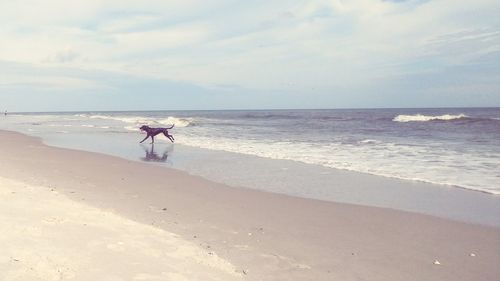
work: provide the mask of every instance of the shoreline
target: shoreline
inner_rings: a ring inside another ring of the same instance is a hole
[[[381,176],[354,171],[324,167],[291,160],[280,160],[230,152],[205,149],[178,144],[174,146],[160,141],[155,147],[158,157],[168,152],[168,163],[147,163],[181,171],[213,181],[234,187],[250,189],[302,198],[392,209],[428,215],[465,222],[492,226],[500,228],[500,206],[500,196],[457,187]],[[85,151],[112,156],[145,164],[148,154],[143,155],[143,150],[152,151],[152,147],[148,145],[137,146],[135,136],[130,136],[118,142],[114,139],[104,138],[97,139],[80,136],[81,138],[42,139],[42,142],[50,146]]]
[[[243,273],[245,280],[356,280],[494,280],[500,273],[497,266],[500,259],[500,229],[464,223],[401,211],[300,198],[248,189],[234,188],[175,170],[100,154],[52,147],[42,144],[41,140],[17,133],[0,131],[1,177],[13,179],[32,185],[53,189],[72,200],[114,213],[140,223],[174,233],[227,260]],[[441,265],[433,264],[438,259]]]
[[[472,125],[477,121],[494,120],[499,113],[495,110],[476,110],[472,108],[465,111],[444,111],[422,108],[417,111],[411,110],[396,111],[384,110],[350,110],[346,113],[341,113],[337,110],[327,110],[323,113],[313,110],[305,112],[294,111],[279,113],[238,110],[231,113],[223,111],[188,112],[163,110],[157,113],[147,112],[94,112],[90,114],[63,113],[51,115],[34,114],[14,116],[6,122],[4,129],[16,131],[43,138],[46,143],[56,146],[103,153],[134,160],[146,156],[138,149],[133,135],[137,135],[137,128],[144,122],[170,125],[177,122],[179,131],[175,132],[179,137],[176,148],[183,144],[196,148],[236,153],[240,155],[260,156],[275,161],[286,159],[334,169],[342,169],[395,179],[400,179],[449,187],[453,186],[495,194],[499,194],[498,175],[492,167],[498,166],[498,144],[494,122],[486,135],[477,130],[483,127]],[[278,136],[284,132],[293,133],[293,121],[298,115],[309,125],[295,137],[282,142]],[[437,118],[423,122],[394,122],[396,116],[418,117],[420,113]],[[469,115],[471,120],[458,120],[440,117]],[[373,121],[380,130],[371,131],[366,125]],[[262,116],[271,117],[271,122],[263,122]],[[271,129],[279,123],[280,133]],[[234,185],[219,177],[216,181]],[[333,122],[324,122],[323,118],[330,118]],[[231,136],[238,129],[241,133]],[[169,164],[175,167],[177,160]],[[325,125],[331,130],[322,130]]]

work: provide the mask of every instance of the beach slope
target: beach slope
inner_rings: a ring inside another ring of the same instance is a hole
[[[46,146],[38,139],[11,132],[1,131],[0,136],[0,219],[0,280],[302,280],[500,280],[500,229],[463,223],[393,210],[318,201],[231,187],[215,183],[174,170],[104,155]]]

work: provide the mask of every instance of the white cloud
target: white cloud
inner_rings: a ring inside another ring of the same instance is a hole
[[[54,54],[47,57],[45,61],[45,62],[54,63],[68,63],[76,60],[79,56],[79,54],[75,51],[74,51],[72,47],[68,46],[67,46],[63,49],[58,51]]]
[[[444,73],[452,67],[472,65],[484,62],[484,56],[500,58],[500,20],[497,16],[500,4],[493,0],[468,1],[458,4],[453,0],[431,1],[414,0],[404,1],[342,0],[280,1],[149,1],[145,2],[112,0],[108,1],[0,1],[0,60],[52,66],[63,65],[76,69],[121,73],[138,77],[182,81],[211,88],[223,83],[257,91],[293,91],[306,95],[315,90],[324,93],[358,91],[369,92],[373,87],[385,88],[389,81],[426,73]],[[496,77],[490,68],[487,77]]]

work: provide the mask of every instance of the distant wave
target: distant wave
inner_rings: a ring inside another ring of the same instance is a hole
[[[381,142],[376,140],[370,139],[366,139],[364,140],[358,141],[359,144],[380,144]]]
[[[166,125],[168,126],[173,124],[177,127],[185,127],[194,125],[194,121],[193,118],[182,118],[170,117],[159,119],[151,117],[133,116],[121,116],[99,115],[95,115],[79,114],[74,116],[93,119],[113,120],[120,121],[129,124],[133,124],[138,125],[142,124],[157,125]]]
[[[312,115],[300,115],[296,113],[265,113],[254,112],[250,113],[247,113],[240,116],[243,119],[259,119],[292,120],[298,119],[305,120],[312,120],[333,121],[349,121],[359,119],[355,117],[335,116],[321,115],[322,114]]]
[[[298,119],[303,117],[295,115],[290,114],[280,113],[275,114],[271,113],[249,113],[242,115],[241,118],[256,119]]]
[[[398,122],[416,122],[437,121],[448,121],[466,118],[470,117],[464,114],[454,115],[452,115],[448,114],[436,116],[430,116],[418,114],[415,115],[399,115],[395,117],[394,117],[393,121]]]

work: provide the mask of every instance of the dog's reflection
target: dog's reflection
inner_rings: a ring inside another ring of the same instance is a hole
[[[168,158],[170,150],[168,146],[162,153],[157,153],[154,148],[154,144],[151,144],[149,148],[145,145],[141,145],[143,148],[145,152],[145,156],[140,159],[147,162],[166,162]]]

